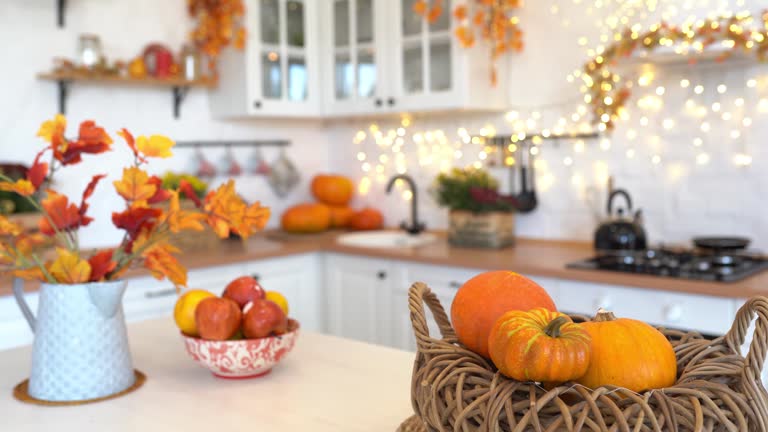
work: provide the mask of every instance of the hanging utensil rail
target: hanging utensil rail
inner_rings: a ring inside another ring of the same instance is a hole
[[[290,146],[291,142],[287,140],[236,140],[234,141],[180,141],[176,142],[176,147],[253,147],[285,147]]]

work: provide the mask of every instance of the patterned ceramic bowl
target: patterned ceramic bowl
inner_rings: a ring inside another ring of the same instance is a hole
[[[229,341],[213,341],[187,336],[182,334],[187,352],[194,360],[208,368],[216,377],[228,379],[243,379],[259,377],[268,374],[275,365],[289,352],[293,349],[299,332],[299,322],[289,318],[288,332],[282,335],[258,339],[249,339]]]

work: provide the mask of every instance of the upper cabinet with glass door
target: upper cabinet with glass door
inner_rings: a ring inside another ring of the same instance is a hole
[[[245,20],[248,36],[245,50],[225,49],[219,63],[220,80],[218,88],[210,93],[210,105],[214,115],[229,117],[236,116],[269,116],[302,117],[320,115],[320,80],[318,64],[319,45],[317,41],[317,0],[248,0]]]
[[[414,0],[391,0],[390,5],[394,46],[391,64],[394,71],[391,92],[397,109],[403,111],[470,110],[503,110],[508,102],[507,72],[505,59],[497,61],[497,85],[491,83],[492,66],[489,57],[490,49],[481,42],[468,49],[462,48],[454,35],[456,26],[452,16],[452,9],[459,4],[467,4],[468,0],[443,0],[443,14],[433,24],[413,12]]]
[[[327,113],[346,115],[362,112],[382,110],[386,105],[384,88],[381,82],[388,76],[384,66],[387,58],[386,45],[385,23],[381,18],[387,14],[387,6],[391,0],[322,0],[321,22],[328,31],[322,32],[323,44],[321,59],[324,75],[324,106]]]

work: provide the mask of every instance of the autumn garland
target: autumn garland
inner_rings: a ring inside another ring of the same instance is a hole
[[[68,197],[50,189],[45,190],[44,198],[39,202],[33,198],[51,178],[56,170],[81,162],[83,154],[99,154],[111,150],[112,138],[91,120],[81,123],[77,140],[65,139],[66,119],[59,115],[43,123],[38,133],[48,144],[36,157],[25,178],[14,181],[0,174],[0,190],[15,192],[27,198],[43,214],[38,224],[40,233],[29,233],[3,216],[0,216],[0,271],[24,279],[63,284],[72,284],[119,279],[133,262],[140,262],[158,279],[167,278],[177,286],[187,286],[187,272],[174,255],[178,250],[169,241],[171,234],[187,230],[201,231],[207,223],[221,239],[234,232],[245,238],[264,228],[271,212],[257,203],[248,206],[236,193],[232,179],[200,200],[189,183],[182,181],[177,189],[164,189],[158,177],[149,175],[141,167],[151,158],[166,158],[172,156],[173,141],[162,135],[133,137],[125,128],[117,132],[124,140],[133,153],[134,163],[123,171],[123,178],[113,183],[116,191],[126,203],[125,210],[112,213],[112,224],[126,233],[118,247],[94,251],[86,258],[79,246],[78,229],[88,225],[93,219],[87,215],[89,199],[105,175],[95,175],[85,188],[79,205],[69,201]],[[53,238],[56,245],[54,260],[43,261],[35,249],[45,242],[46,237]],[[180,205],[181,193],[196,204],[196,210],[181,210]],[[43,162],[42,157],[50,151],[50,162]],[[160,208],[159,203],[167,203],[167,210]]]
[[[187,0],[188,14],[196,20],[196,25],[190,36],[192,40],[209,58],[209,67],[216,76],[216,61],[222,49],[232,43],[236,48],[241,49],[245,46],[246,30],[242,22],[245,11],[244,0]]]
[[[624,82],[612,69],[621,59],[629,57],[638,50],[653,51],[662,46],[670,47],[679,44],[686,44],[697,52],[701,52],[717,43],[726,48],[716,61],[723,62],[737,52],[753,53],[759,61],[765,61],[768,54],[768,12],[764,12],[761,21],[762,27],[747,28],[754,19],[751,14],[745,13],[732,16],[702,20],[694,25],[678,27],[663,23],[651,27],[648,31],[641,33],[630,28],[623,30],[621,40],[612,45],[585,64],[582,75],[585,86],[585,101],[591,104],[594,115],[594,122],[606,129],[613,129],[631,95],[634,82]]]

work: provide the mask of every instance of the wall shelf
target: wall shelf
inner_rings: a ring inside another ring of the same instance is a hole
[[[72,84],[76,83],[80,84],[110,86],[129,86],[165,88],[171,90],[174,118],[179,118],[181,104],[191,88],[212,88],[216,85],[213,80],[203,79],[192,81],[177,77],[167,78],[157,78],[149,77],[141,79],[117,75],[101,75],[78,72],[53,72],[37,74],[37,79],[55,82],[58,87],[58,105],[59,113],[66,114],[66,104]]]

